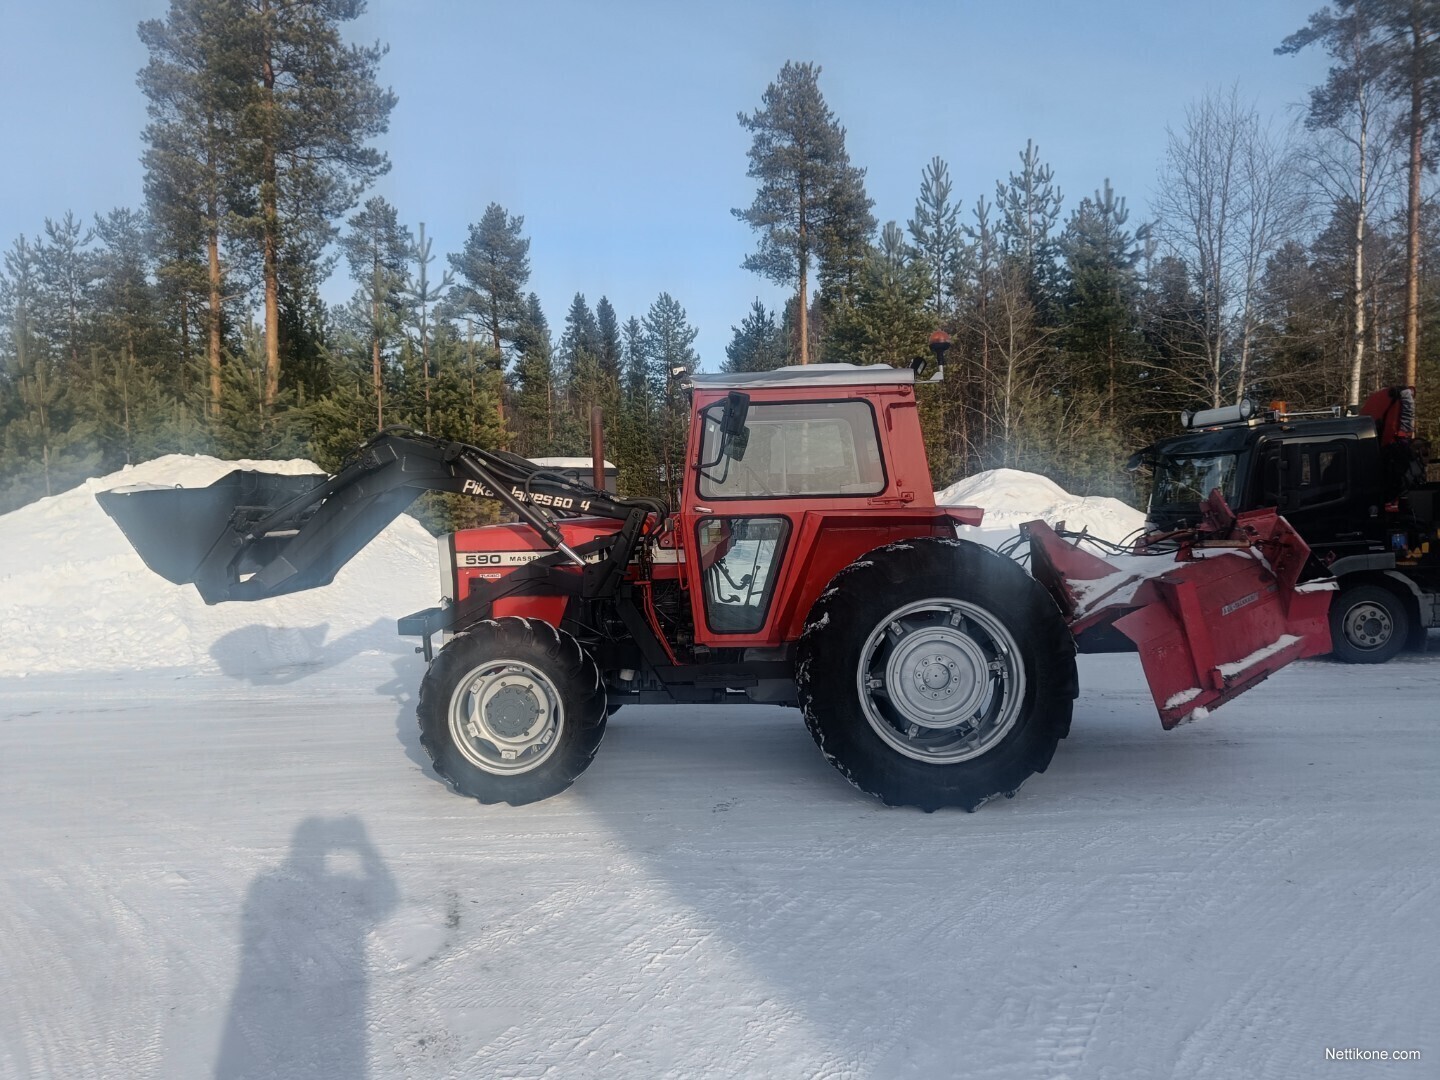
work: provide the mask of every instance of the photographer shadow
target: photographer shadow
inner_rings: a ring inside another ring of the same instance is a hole
[[[394,910],[399,899],[395,882],[358,818],[310,818],[298,824],[285,862],[261,873],[250,886],[242,914],[242,957],[214,1072],[215,1080],[247,1080],[252,1077],[298,1077],[358,1080],[367,1074],[366,941],[371,930]]]

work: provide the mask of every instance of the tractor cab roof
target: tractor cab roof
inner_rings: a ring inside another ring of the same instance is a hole
[[[858,365],[842,363],[828,363],[784,367],[767,371],[706,374],[696,374],[691,377],[697,389],[757,389],[895,385],[914,385],[915,375],[911,368],[896,368],[884,364]]]

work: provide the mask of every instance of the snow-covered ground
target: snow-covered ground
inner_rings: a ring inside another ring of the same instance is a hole
[[[851,788],[824,762],[793,710],[627,707],[615,715],[596,762],[567,794],[526,808],[483,807],[452,794],[427,767],[412,717],[423,664],[390,621],[431,599],[434,548],[419,536],[412,590],[395,566],[341,578],[280,614],[253,603],[190,613],[186,662],[114,671],[112,648],[58,636],[40,588],[0,545],[0,620],[8,650],[35,646],[51,665],[0,680],[0,1077],[758,1077],[1195,1078],[1432,1077],[1440,1057],[1440,788],[1436,775],[1440,659],[1408,655],[1380,668],[1302,662],[1196,725],[1163,733],[1133,656],[1084,657],[1073,731],[1047,773],[977,814],[889,810]],[[75,564],[77,581],[116,555],[118,531],[26,508],[48,533],[43,565]],[[168,610],[170,585],[141,570],[116,568],[107,589],[140,589],[116,614]],[[1419,1062],[1327,1061],[1326,1050],[1420,1050]],[[281,648],[230,649],[292,632],[313,646],[286,664]],[[23,543],[9,517],[0,519],[0,542]],[[53,610],[77,614],[57,583]]]

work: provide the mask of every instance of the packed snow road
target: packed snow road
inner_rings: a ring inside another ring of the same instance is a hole
[[[375,636],[352,635],[307,656],[309,667],[0,679],[0,1073],[7,1077],[942,1077],[1434,1077],[1440,1060],[1439,659],[1411,656],[1374,669],[1305,662],[1196,725],[1162,733],[1133,657],[1085,657],[1073,731],[1047,774],[975,815],[889,810],[851,788],[823,761],[793,710],[626,708],[616,715],[595,764],[566,795],[521,809],[483,807],[449,793],[426,768],[412,717],[420,660]],[[1420,1050],[1418,1062],[1327,1060],[1327,1050]]]

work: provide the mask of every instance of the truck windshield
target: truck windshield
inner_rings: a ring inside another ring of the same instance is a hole
[[[1157,508],[1173,508],[1195,506],[1204,501],[1214,489],[1219,488],[1227,502],[1233,503],[1236,499],[1238,471],[1236,454],[1214,454],[1202,456],[1185,456],[1162,458],[1155,466],[1151,506]]]

